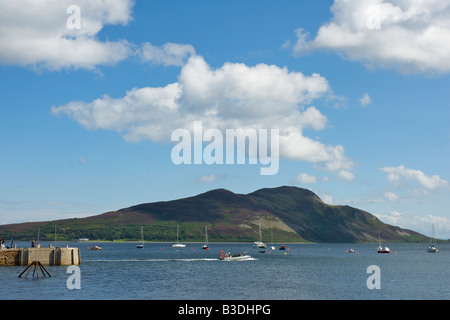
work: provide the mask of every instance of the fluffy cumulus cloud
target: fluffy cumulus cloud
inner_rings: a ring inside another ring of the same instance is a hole
[[[385,199],[389,201],[397,201],[399,198],[400,197],[396,194],[392,192],[384,192],[384,199]]]
[[[300,29],[296,30],[297,36],[297,42],[294,47],[294,53],[301,54],[312,50],[325,49],[343,53],[350,59],[361,61],[371,67],[377,66],[395,69],[405,73],[450,73],[450,67],[450,5],[450,1],[432,0],[336,0],[331,8],[333,16],[329,22],[321,26],[313,39],[309,39],[310,35]]]
[[[195,54],[195,50],[193,46],[188,44],[166,43],[161,46],[155,46],[148,42],[145,42],[140,50],[139,54],[141,58],[144,62],[150,62],[156,65],[173,66],[183,66],[187,58],[191,55]]]
[[[204,128],[231,129],[280,129],[280,156],[285,158],[306,161],[331,171],[350,170],[353,165],[346,155],[342,145],[327,145],[304,135],[304,127],[319,130],[326,128],[327,118],[318,109],[309,104],[330,92],[330,88],[326,79],[318,74],[306,75],[273,65],[261,64],[250,66],[240,63],[226,63],[218,69],[213,69],[201,56],[194,54],[194,48],[184,45],[173,51],[167,46],[157,48],[158,61],[163,62],[167,59],[177,57],[171,64],[177,64],[189,54],[189,57],[181,69],[177,82],[161,87],[134,88],[121,98],[112,98],[106,95],[91,102],[73,101],[64,105],[51,108],[54,115],[66,114],[88,129],[105,129],[119,131],[127,141],[150,140],[160,142],[169,142],[172,131],[178,128],[185,128],[192,131],[194,121],[202,121]]]
[[[312,184],[317,183],[317,177],[310,175],[309,175],[306,173],[299,173],[299,174],[296,179],[296,182],[300,184]]]
[[[54,0],[46,1],[24,0],[0,0],[0,63],[50,70],[59,70],[63,68],[75,68],[93,69],[99,65],[113,64],[125,59],[132,53],[131,45],[125,40],[109,41],[100,41],[96,37],[105,25],[127,24],[131,20],[132,0]]]
[[[401,227],[417,231],[425,235],[432,236],[432,225],[434,225],[436,238],[444,239],[448,239],[450,232],[450,219],[447,217],[431,215],[412,215],[401,213],[397,211],[393,211],[386,214],[377,214],[376,216],[382,221],[392,225],[403,226]]]
[[[422,187],[428,190],[432,190],[444,188],[448,186],[448,182],[437,175],[432,175],[432,176],[424,174],[422,171],[414,169],[409,169],[402,165],[396,167],[384,167],[379,169],[387,174],[387,179],[392,183],[397,183],[403,181],[410,181],[418,183]]]
[[[353,173],[346,170],[340,170],[338,174],[338,177],[343,180],[348,181],[352,181],[354,179],[354,175]]]
[[[359,101],[361,105],[362,107],[363,105],[363,107],[368,105],[372,103],[372,100],[370,96],[368,95],[370,94],[365,93],[364,94]]]

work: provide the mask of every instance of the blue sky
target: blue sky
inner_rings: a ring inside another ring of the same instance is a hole
[[[261,188],[289,185],[311,189],[330,205],[348,204],[371,212],[385,222],[429,234],[433,223],[437,237],[450,238],[449,106],[450,94],[450,5],[445,1],[350,0],[346,1],[142,1],[0,1],[0,186],[0,224],[89,216],[141,203],[189,197],[215,188],[225,188],[236,193],[249,193]],[[243,128],[280,129],[280,165],[276,175],[260,175],[260,164],[175,165],[171,158],[171,133],[178,128],[191,129],[194,121],[203,121],[203,127],[221,130]],[[66,10],[73,4],[80,11]]]

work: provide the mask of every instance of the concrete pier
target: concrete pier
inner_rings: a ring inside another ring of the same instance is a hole
[[[79,248],[58,248],[51,247],[47,248],[30,248],[8,249],[0,249],[0,266],[27,266],[34,261],[40,261],[41,264],[47,266],[57,266],[80,265],[81,261],[80,252]]]

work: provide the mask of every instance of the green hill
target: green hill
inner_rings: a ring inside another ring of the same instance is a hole
[[[176,225],[179,225],[180,234],[179,239],[184,242],[204,240],[204,226],[208,225],[208,237],[211,242],[226,241],[255,241],[259,239],[258,225],[261,221],[263,242],[270,242],[272,237],[274,242],[377,242],[379,234],[384,242],[417,242],[428,241],[428,238],[416,232],[385,224],[373,215],[365,211],[348,206],[334,206],[326,204],[315,194],[309,190],[300,188],[283,186],[283,187],[261,189],[246,195],[234,193],[224,189],[213,190],[196,196],[170,201],[142,204],[90,217],[41,222],[14,224],[0,226],[0,237],[28,240],[35,238],[39,227],[42,240],[53,240],[56,225],[59,240],[75,240],[82,237],[86,237],[92,240],[140,240],[140,227],[144,226],[144,236],[146,241],[176,241]]]

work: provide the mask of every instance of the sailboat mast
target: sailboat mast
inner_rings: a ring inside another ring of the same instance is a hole
[[[260,216],[259,218],[259,241],[262,242],[261,225]]]

